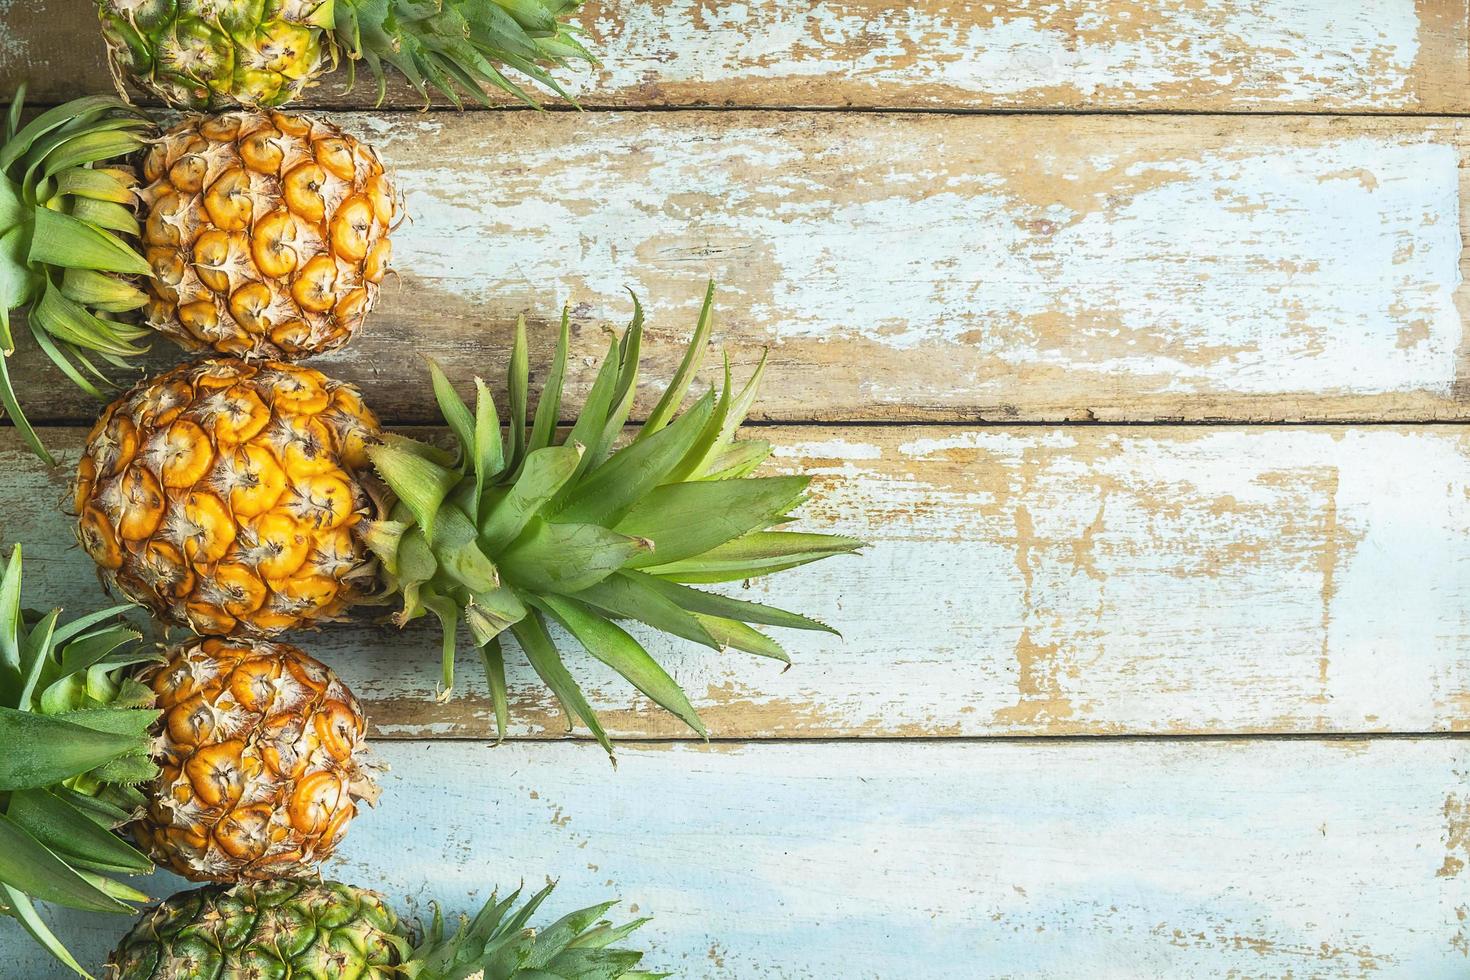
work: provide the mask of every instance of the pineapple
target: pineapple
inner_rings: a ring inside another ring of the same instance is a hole
[[[144,160],[141,198],[147,208],[141,238],[154,278],[148,281],[147,322],[185,347],[251,358],[294,359],[339,348],[359,329],[376,300],[392,254],[389,233],[399,215],[398,201],[375,150],[328,122],[277,112],[244,111],[186,118],[155,142]]]
[[[501,901],[494,896],[478,915],[447,937],[438,913],[420,942],[377,893],[339,883],[280,880],[218,888],[206,888],[175,895],[144,915],[111,955],[108,976],[114,980],[193,980],[200,977],[312,977],[329,978],[455,980],[476,976],[484,980],[656,980],[667,975],[635,970],[643,953],[614,947],[648,920],[642,918],[617,927],[601,918],[616,903],[608,902],[573,912],[539,931],[526,925],[553,888],[550,884],[517,908],[520,890]]]
[[[138,786],[158,772],[149,759],[149,728],[158,716],[150,690],[124,675],[130,666],[155,659],[136,644],[140,635],[117,621],[127,606],[105,609],[63,624],[59,609],[44,615],[21,611],[21,548],[17,544],[0,579],[0,796],[0,913],[14,917],[51,955],[83,977],[88,975],[51,930],[32,903],[42,901],[88,911],[133,914],[129,901],[144,902],[147,897],[109,875],[147,875],[153,867],[146,857],[112,833],[144,802]]]
[[[353,387],[326,380],[318,371],[280,362],[249,363],[231,359],[207,359],[174,369],[133,389],[107,408],[93,428],[79,464],[74,490],[79,541],[99,566],[104,583],[168,621],[183,624],[204,635],[270,634],[301,624],[336,618],[373,583],[371,558],[352,528],[372,511],[360,474],[367,468],[366,442],[376,436],[377,422]]]
[[[459,89],[488,105],[483,85],[496,87],[534,106],[535,100],[500,70],[508,66],[563,97],[565,93],[544,66],[566,67],[574,60],[594,60],[576,38],[582,32],[562,22],[583,0],[201,0],[96,0],[115,78],[134,82],[171,105],[210,111],[233,105],[271,108],[287,103],[345,56],[350,74],[360,60],[370,69],[383,99],[385,63],[427,98],[430,85],[460,106]]]
[[[146,349],[138,343],[149,334],[145,328],[113,318],[145,306],[148,297],[131,279],[149,274],[151,268],[134,247],[140,228],[134,213],[136,176],[122,163],[144,144],[153,127],[146,118],[111,96],[82,98],[44,112],[20,128],[24,90],[10,102],[0,147],[0,356],[0,406],[35,454],[50,464],[55,463],[22,411],[9,375],[7,359],[17,349],[9,313],[23,309],[34,342],[71,381],[95,396],[108,381],[93,362],[96,358],[119,366]]]
[[[374,802],[377,791],[361,758],[366,726],[358,701],[329,668],[291,645],[260,640],[214,638],[171,648],[165,661],[143,671],[138,679],[151,687],[163,716],[154,755],[160,770],[133,836],[162,864],[191,880],[229,882],[311,874],[341,840],[361,798]]]
[[[501,638],[507,631],[557,698],[611,752],[610,741],[568,671],[547,627],[551,622],[702,736],[706,730],[678,684],[617,621],[631,621],[720,650],[732,648],[790,663],[781,645],[751,624],[836,632],[808,617],[693,587],[750,579],[859,549],[863,542],[831,535],[776,530],[803,501],[807,477],[750,477],[772,451],[769,443],[734,438],[753,401],[761,370],[738,392],[729,379],[679,414],[711,329],[712,285],[684,361],[644,426],[622,447],[615,446],[633,403],[643,324],[641,309],[622,338],[612,342],[576,423],[564,436],[557,431],[569,336],[565,314],[553,364],[533,418],[527,418],[529,366],[524,324],[519,324],[509,369],[509,419],[503,434],[493,399],[481,381],[473,411],[431,362],[431,385],[459,450],[454,453],[395,434],[381,434],[354,390],[280,363],[255,368],[233,361],[204,361],[144,385],[106,411],[89,440],[75,486],[80,539],[108,582],[161,615],[205,634],[266,633],[336,617],[350,604],[367,600],[373,570],[384,591],[400,596],[399,625],[432,613],[443,624],[442,687],[453,688],[456,627],[466,623],[486,666],[499,733],[507,728],[508,700]],[[395,500],[379,492],[364,464],[368,459]]]
[[[576,422],[565,435],[557,432],[569,337],[565,313],[555,357],[533,419],[527,419],[528,355],[523,322],[509,363],[509,416],[503,437],[491,394],[478,379],[474,410],[462,402],[438,367],[430,363],[435,398],[457,442],[457,454],[391,434],[367,449],[378,473],[398,499],[385,518],[361,524],[357,530],[382,561],[384,583],[401,597],[400,624],[431,613],[443,623],[443,685],[452,686],[456,625],[463,620],[483,657],[501,736],[509,710],[501,637],[507,631],[571,718],[580,719],[611,756],[610,741],[564,663],[547,625],[553,625],[703,737],[707,732],[681,688],[618,621],[630,621],[723,651],[730,648],[791,663],[782,646],[752,624],[836,633],[831,627],[799,614],[693,587],[697,584],[743,581],[862,548],[863,542],[833,535],[777,530],[803,502],[808,476],[750,476],[773,451],[768,442],[735,438],[753,401],[764,362],[741,391],[734,391],[727,359],[723,384],[678,414],[712,330],[713,282],[678,372],[640,429],[617,448],[634,399],[644,320],[636,300],[631,327],[610,345]]]

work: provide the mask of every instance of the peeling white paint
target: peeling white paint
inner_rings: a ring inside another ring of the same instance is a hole
[[[728,79],[732,81],[810,80],[830,85],[840,78],[849,99],[860,104],[875,91],[940,89],[953,100],[968,95],[1005,104],[1036,98],[1055,102],[1058,88],[1081,100],[1115,100],[1139,104],[1179,100],[1181,92],[1250,94],[1265,104],[1301,105],[1328,99],[1364,100],[1380,109],[1408,105],[1413,97],[1411,70],[1420,47],[1420,16],[1413,0],[1234,0],[1228,3],[1097,4],[1022,0],[993,4],[941,3],[878,5],[850,0],[812,5],[780,2],[712,3],[707,0],[664,0],[658,3],[610,4],[589,15],[588,24],[602,39],[604,68],[586,90],[633,90],[646,83],[674,87]]]
[[[849,534],[871,542],[863,557],[834,559],[728,589],[732,594],[805,612],[842,630],[843,638],[776,630],[795,660],[793,668],[635,631],[684,686],[720,736],[984,735],[1007,734],[1447,731],[1470,729],[1470,664],[1464,612],[1470,603],[1470,436],[1450,427],[1152,428],[764,428],[757,433],[778,445],[771,471],[810,472],[816,479],[798,528]],[[492,724],[482,673],[469,653],[461,659],[457,699],[435,705],[438,632],[428,624],[408,630],[335,628],[300,638],[311,651],[337,666],[390,734],[432,736],[486,733]],[[14,501],[2,537],[26,541],[31,601],[98,595],[93,572],[54,505],[62,489],[18,448],[0,454]],[[567,644],[568,661],[598,711],[638,710],[607,720],[620,735],[683,735],[616,676]],[[561,732],[563,718],[529,668],[511,655],[511,699],[533,713],[517,715],[513,734]]]
[[[1341,138],[1275,139],[1252,127],[1208,151],[1160,140],[1146,125],[1118,123],[1158,150],[1086,157],[1088,193],[1061,189],[1080,161],[1041,152],[1025,178],[1003,171],[971,133],[987,122],[849,119],[820,141],[778,124],[600,118],[578,126],[576,141],[505,151],[493,125],[459,126],[455,152],[484,155],[483,168],[445,167],[446,148],[425,145],[420,137],[386,139],[416,221],[399,235],[396,254],[406,275],[473,297],[529,291],[621,311],[624,285],[645,285],[655,312],[669,309],[658,284],[676,282],[685,310],[698,301],[691,283],[711,273],[724,283],[722,308],[763,343],[816,345],[857,337],[928,365],[947,396],[1014,398],[1012,371],[1041,370],[1113,389],[1125,383],[1156,394],[1450,392],[1463,328],[1454,297],[1461,280],[1459,150],[1445,138],[1383,132]],[[981,376],[946,377],[945,350],[997,367]],[[888,401],[912,400],[877,372],[865,381],[868,395]],[[933,151],[916,158],[904,148],[917,139]]]
[[[1053,980],[1129,980],[1141,976],[1455,977],[1464,973],[1465,881],[1435,874],[1446,856],[1444,801],[1464,788],[1470,756],[1462,742],[1401,740],[1343,749],[1319,743],[809,744],[623,749],[615,771],[594,744],[379,743],[389,770],[380,807],[357,818],[327,876],[382,890],[403,913],[426,915],[437,898],[450,914],[473,911],[499,887],[560,879],[543,921],[598,900],[621,898],[616,917],[653,916],[629,944],[648,951],[643,967],[693,980],[763,980],[1017,977]],[[119,917],[61,914],[65,937],[88,963],[97,963],[123,926]],[[63,979],[10,920],[0,920],[0,942],[18,976]],[[161,874],[148,890],[163,895],[180,884]]]

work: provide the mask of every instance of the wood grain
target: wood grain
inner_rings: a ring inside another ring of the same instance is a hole
[[[560,73],[570,88],[588,106],[791,106],[968,109],[1283,112],[1465,112],[1470,105],[1470,7],[1465,0],[1164,0],[1153,2],[1069,0],[930,0],[901,4],[864,0],[758,0],[735,5],[706,0],[605,0],[588,4],[580,18],[604,67]],[[0,87],[29,78],[38,97],[57,100],[112,87],[91,4],[85,0],[6,1],[0,8],[7,30],[0,44]],[[376,97],[370,83],[348,93],[337,79],[309,91],[306,104],[367,108]],[[389,105],[418,106],[423,100],[404,85],[390,90]]]
[[[326,875],[383,890],[398,907],[426,916],[435,897],[453,911],[472,911],[492,889],[559,878],[551,915],[612,896],[624,900],[620,911],[655,917],[639,935],[649,952],[645,964],[689,980],[808,978],[1254,978],[1463,977],[1470,964],[1470,894],[1467,890],[1470,746],[1456,740],[1348,742],[785,745],[632,748],[613,771],[595,746],[563,744],[387,743],[377,749],[391,767],[380,808],[359,817]],[[65,915],[65,936],[94,963],[126,927],[120,917]],[[0,942],[19,977],[63,980],[7,922],[0,919]],[[166,895],[177,881],[158,877],[153,892]]]
[[[714,735],[721,738],[1470,731],[1470,577],[1470,433],[1449,427],[1299,428],[926,428],[763,428],[779,447],[777,469],[814,473],[815,494],[802,519],[806,528],[854,534],[873,543],[864,557],[833,560],[734,589],[737,594],[803,611],[841,628],[846,640],[784,632],[795,666],[783,674],[779,664],[650,637],[650,649],[690,693]],[[438,639],[434,630],[366,627],[300,635],[297,641],[335,666],[365,701],[379,737],[479,737],[492,729],[489,700],[475,658],[464,655],[456,697],[437,703]],[[101,603],[90,561],[71,541],[70,523],[59,514],[65,472],[47,473],[6,433],[0,459],[7,495],[0,543],[24,542],[29,603]],[[610,729],[625,738],[689,735],[568,642],[569,659]],[[516,654],[510,681],[516,737],[561,735],[565,719]],[[75,459],[78,431],[52,431],[54,446]]]
[[[704,113],[344,115],[342,123],[373,138],[395,170],[412,219],[394,238],[400,275],[355,345],[318,363],[363,387],[384,417],[405,423],[438,420],[419,353],[438,357],[452,378],[501,377],[517,312],[532,314],[536,367],[548,362],[557,312],[570,302],[577,332],[571,386],[577,401],[607,344],[603,324],[627,322],[630,286],[650,304],[645,371],[671,377],[709,276],[722,283],[716,339],[747,372],[768,348],[772,366],[755,416],[783,420],[1318,420],[1470,418],[1461,356],[1469,314],[1470,173],[1464,124],[1449,120],[883,116],[867,114]],[[33,352],[13,367],[35,420],[90,420],[98,409]],[[155,363],[172,363],[178,350],[161,341]]]

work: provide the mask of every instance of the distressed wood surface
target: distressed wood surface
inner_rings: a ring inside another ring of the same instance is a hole
[[[1468,138],[1460,120],[1022,117],[762,113],[344,115],[344,124],[374,138],[395,170],[412,219],[394,237],[398,269],[362,337],[346,350],[314,363],[364,387],[383,417],[408,423],[438,420],[419,353],[436,356],[453,378],[501,377],[517,312],[531,311],[537,367],[549,360],[553,317],[570,302],[577,330],[571,386],[577,400],[607,344],[602,325],[627,322],[630,286],[649,303],[652,331],[644,351],[649,377],[671,377],[710,276],[722,283],[716,339],[745,371],[769,348],[772,364],[755,416],[784,420],[1031,419],[1413,420],[1468,417],[1461,355],[1470,303]],[[98,410],[30,348],[14,367],[34,420],[82,421]],[[179,351],[161,339],[154,364],[173,363]]]
[[[859,536],[873,543],[864,557],[833,560],[733,589],[740,595],[800,610],[842,628],[846,640],[785,631],[794,667],[652,637],[650,648],[689,692],[717,738],[1470,731],[1470,575],[1470,432],[1451,427],[1297,428],[923,427],[768,427],[759,433],[779,444],[777,468],[813,473],[817,484],[803,526]],[[438,633],[367,626],[297,635],[297,641],[336,667],[365,701],[379,737],[481,737],[492,728],[490,704],[474,657],[462,656],[458,696],[437,704]],[[66,471],[48,474],[8,435],[0,456],[8,492],[0,543],[24,542],[30,602],[101,602],[90,560],[72,544],[70,523],[58,512]],[[626,738],[690,735],[599,665],[573,654],[574,668],[613,731]],[[517,737],[561,735],[565,719],[529,669],[514,657],[511,688]],[[74,459],[79,431],[51,431],[53,445]]]
[[[378,888],[402,909],[425,915],[436,897],[452,911],[473,911],[492,888],[559,878],[555,913],[611,896],[653,921],[640,933],[650,966],[689,980],[741,978],[1204,978],[1463,978],[1470,967],[1470,745],[1445,739],[1371,742],[1107,742],[1048,744],[808,744],[632,748],[613,771],[595,746],[562,744],[390,743],[378,748],[391,769],[379,809],[359,817],[326,875]],[[121,917],[66,915],[66,935],[92,962],[100,961],[125,926]],[[0,947],[26,980],[64,977],[20,939],[14,923],[0,921]],[[160,876],[154,891],[165,895],[178,883]]]
[[[1040,110],[1463,112],[1470,108],[1470,7],[1465,0],[1170,0],[1147,3],[1082,0],[929,0],[900,4],[863,0],[758,0],[734,5],[705,0],[593,0],[579,16],[604,67],[560,73],[570,88],[588,106],[788,106]],[[0,7],[7,31],[0,43],[0,87],[28,78],[43,99],[57,100],[112,87],[90,0],[5,0]],[[331,79],[308,93],[306,104],[369,107],[376,97],[370,83],[349,92]],[[388,95],[392,106],[418,106],[422,99],[398,84]]]

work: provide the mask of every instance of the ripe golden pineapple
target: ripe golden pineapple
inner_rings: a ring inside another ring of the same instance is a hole
[[[332,350],[347,342],[372,308],[389,265],[391,247],[388,235],[398,215],[398,201],[375,150],[325,121],[289,114],[244,111],[186,118],[157,141],[145,159],[142,198],[146,211],[141,242],[153,274],[146,313],[149,324],[190,349],[208,348],[236,356],[293,359]]]
[[[356,698],[328,667],[291,645],[250,639],[208,639],[171,648],[165,661],[146,669],[139,678],[151,688],[163,713],[154,757],[160,771],[134,835],[159,863],[194,881],[235,881],[308,875],[340,843],[360,799],[374,800],[376,791],[359,756],[365,737],[365,720]]]
[[[271,632],[333,618],[376,586],[400,599],[399,625],[432,614],[443,624],[442,686],[453,687],[456,629],[466,624],[485,665],[499,731],[505,732],[509,705],[502,640],[510,637],[565,707],[611,751],[610,741],[565,665],[548,626],[552,623],[701,735],[705,730],[683,690],[619,622],[631,621],[720,650],[731,648],[790,663],[786,650],[756,625],[835,632],[817,619],[695,586],[745,581],[861,549],[861,540],[783,529],[805,498],[807,476],[753,476],[773,450],[769,443],[736,437],[755,396],[760,371],[738,392],[729,377],[680,414],[712,326],[713,284],[683,362],[636,436],[619,442],[635,398],[643,326],[642,309],[605,358],[570,431],[558,427],[570,338],[565,314],[553,363],[534,413],[528,413],[529,357],[522,321],[507,372],[510,413],[504,424],[487,386],[478,381],[474,408],[464,403],[437,365],[430,364],[431,386],[459,452],[378,431],[354,389],[278,362],[203,361],[141,386],[107,411],[89,441],[76,486],[80,537],[111,583],[164,616],[207,635]]]
[[[254,364],[232,359],[205,359],[173,370],[134,388],[107,408],[90,434],[74,488],[79,541],[99,565],[105,583],[169,621],[188,625],[201,635],[268,634],[305,622],[335,618],[373,584],[372,564],[352,528],[369,512],[370,502],[356,474],[369,465],[365,445],[379,426],[355,389],[302,366],[270,361]]]

